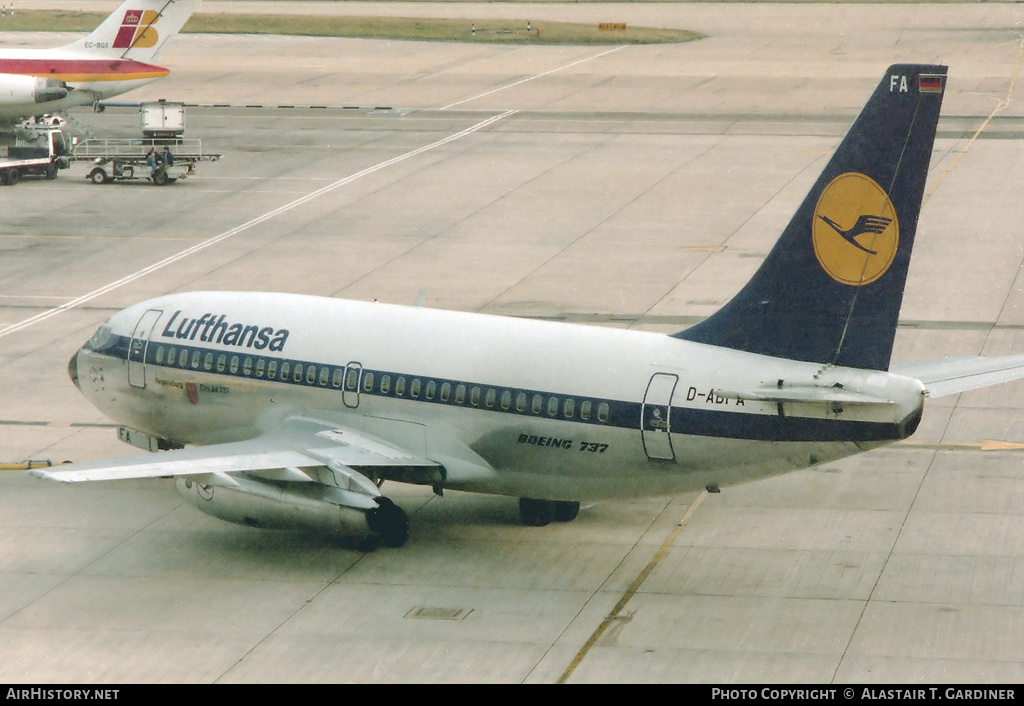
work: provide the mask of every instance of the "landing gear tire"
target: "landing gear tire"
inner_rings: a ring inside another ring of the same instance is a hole
[[[521,520],[524,525],[538,527],[547,525],[553,522],[568,522],[573,520],[579,515],[580,503],[576,501],[557,501],[528,498],[520,498],[519,503]]]
[[[406,513],[389,499],[385,497],[377,497],[378,507],[366,512],[366,521],[369,527],[380,540],[382,545],[388,547],[401,547],[409,538],[409,522]]]
[[[558,522],[568,522],[574,520],[578,515],[580,508],[580,503],[577,501],[554,501],[554,520]]]

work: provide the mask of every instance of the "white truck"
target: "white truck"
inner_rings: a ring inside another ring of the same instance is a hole
[[[14,185],[24,176],[33,175],[53,179],[57,176],[58,170],[67,168],[70,164],[67,140],[60,128],[49,125],[34,125],[30,124],[17,129],[15,144],[8,147],[7,157],[0,157],[0,185]]]

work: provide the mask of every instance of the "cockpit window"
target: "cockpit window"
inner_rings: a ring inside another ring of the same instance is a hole
[[[103,323],[96,331],[92,337],[87,343],[87,347],[95,351],[101,351],[114,345],[116,339],[112,334],[112,329],[107,323]]]

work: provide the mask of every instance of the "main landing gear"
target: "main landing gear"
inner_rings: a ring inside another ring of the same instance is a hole
[[[522,523],[527,526],[544,526],[549,524],[553,521],[558,522],[566,522],[574,520],[577,516],[581,505],[578,501],[558,501],[528,498],[520,498],[519,504]]]

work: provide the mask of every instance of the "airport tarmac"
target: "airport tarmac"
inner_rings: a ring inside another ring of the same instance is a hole
[[[133,453],[66,377],[67,360],[110,313],[150,296],[193,289],[259,289],[404,303],[436,307],[673,332],[718,309],[756,269],[888,65],[905,61],[946,62],[951,70],[893,359],[1024,352],[1024,103],[1019,82],[1023,12],[1017,5],[518,5],[343,3],[352,13],[483,17],[529,12],[531,20],[618,21],[695,29],[709,35],[696,43],[639,47],[513,47],[333,39],[184,35],[159,58],[172,76],[123,98],[188,101],[188,134],[224,158],[172,187],[91,184],[81,163],[52,180],[0,188],[0,390],[0,462],[86,460]],[[1024,679],[1024,381],[934,401],[912,441],[809,470],[708,494],[599,503],[584,508],[575,522],[541,528],[520,526],[515,499],[388,485],[388,493],[411,515],[412,537],[403,548],[362,553],[356,543],[300,534],[263,532],[220,522],[184,505],[167,480],[55,485],[16,471],[0,472],[0,681],[10,683],[414,682],[1019,683]],[[124,108],[74,114],[104,138],[137,134],[138,114]],[[0,34],[4,44],[55,46],[66,36]],[[118,3],[39,1],[64,8]]]

